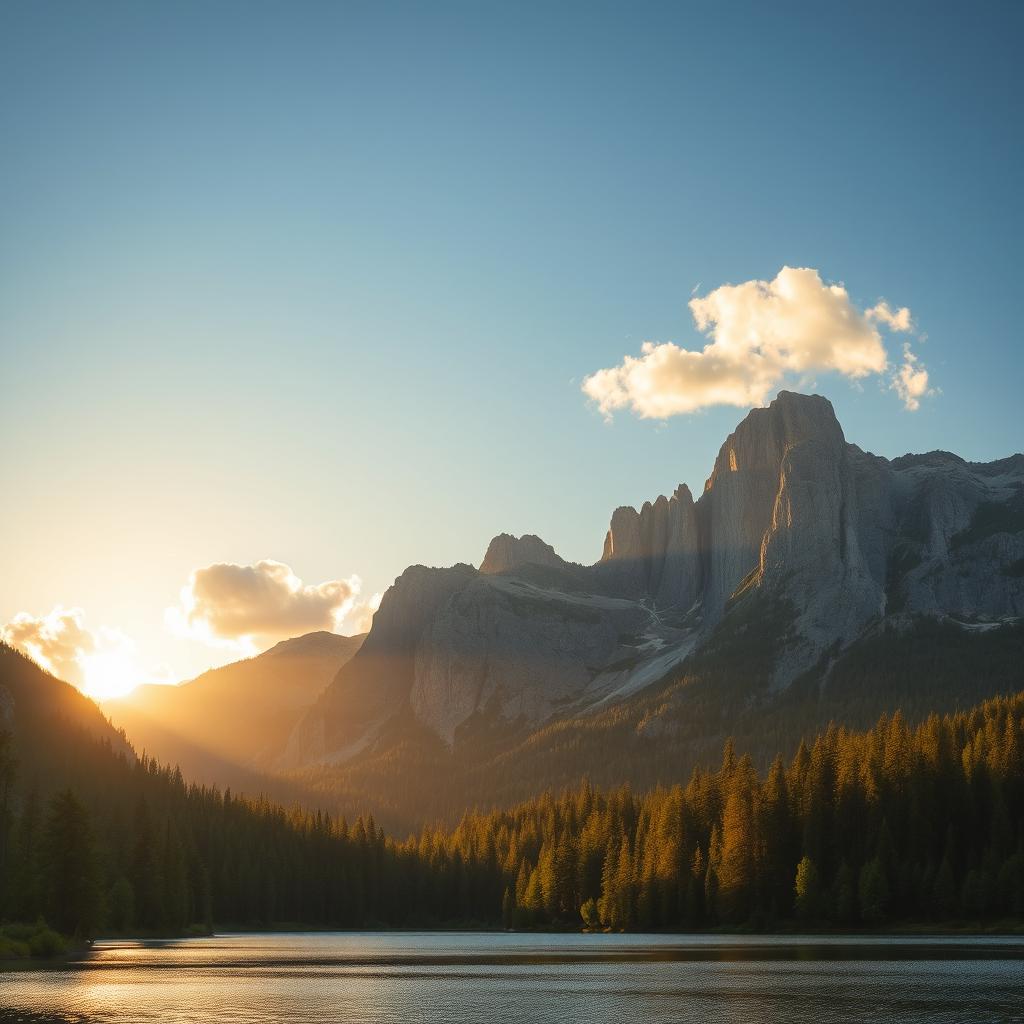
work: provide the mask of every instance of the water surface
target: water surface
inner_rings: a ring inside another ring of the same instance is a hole
[[[1024,1022],[1024,938],[923,938],[550,935],[498,933],[319,933],[315,934],[251,934],[159,942],[99,942],[89,954],[68,965],[0,974],[0,1022],[75,1022],[252,1024],[259,1021],[333,1022],[508,1022],[516,1023],[641,1021],[645,1024],[741,1022],[748,1024],[799,1022]]]

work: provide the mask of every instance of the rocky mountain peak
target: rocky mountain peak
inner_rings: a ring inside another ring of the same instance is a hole
[[[439,606],[453,594],[477,577],[477,570],[464,562],[448,568],[438,568],[416,565],[408,567],[385,593],[374,616],[373,625],[364,645],[366,656],[383,649],[390,655],[413,650],[425,623],[429,622]]]
[[[694,503],[689,487],[680,483],[670,499],[660,495],[654,502],[645,502],[639,512],[629,505],[615,509],[605,540],[602,557],[598,567],[613,588],[627,594],[649,596],[657,605],[678,615],[686,612],[694,602],[700,585],[700,544]]]
[[[506,533],[502,533],[492,539],[480,567],[480,573],[496,574],[515,570],[525,565],[542,565],[559,567],[565,564],[564,560],[555,552],[553,548],[536,535],[528,534],[519,537]]]
[[[730,473],[767,470],[777,474],[785,454],[798,444],[811,440],[837,447],[845,445],[845,438],[831,403],[821,396],[782,391],[767,407],[752,409],[721,447],[712,472],[705,485],[705,493],[719,480]]]
[[[762,542],[776,518],[776,505],[787,465],[803,459],[811,449],[818,453],[822,464],[839,466],[848,447],[830,401],[820,396],[782,392],[767,407],[752,410],[729,436],[721,448],[698,505],[705,564],[704,610],[710,622],[715,621],[742,580],[760,564]],[[830,473],[822,487],[831,487],[834,474]]]

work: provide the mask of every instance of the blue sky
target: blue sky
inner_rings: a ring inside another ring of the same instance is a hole
[[[638,353],[643,340],[703,346],[687,307],[692,293],[775,276],[784,265],[815,268],[863,310],[881,299],[912,311],[935,393],[908,413],[882,379],[818,375],[815,386],[832,400],[849,439],[885,456],[944,447],[978,460],[1021,450],[1019,297],[1022,214],[1020,4],[151,4],[5,3],[0,12],[0,340],[4,477],[0,524],[0,623],[21,611],[41,616],[58,604],[83,607],[91,627],[117,627],[137,642],[140,660],[185,676],[229,654],[169,633],[162,618],[195,567],[278,558],[309,583],[361,575],[365,595],[382,589],[408,564],[477,561],[495,532],[538,532],[569,559],[595,560],[611,510],[688,484],[699,492],[719,445],[745,410],[720,406],[658,422],[619,412],[609,425],[579,391],[585,376]]]

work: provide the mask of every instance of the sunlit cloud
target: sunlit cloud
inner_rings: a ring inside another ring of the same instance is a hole
[[[57,605],[47,616],[37,617],[25,612],[20,613],[0,628],[0,638],[27,655],[52,674],[74,685],[94,699],[104,699],[125,694],[145,679],[147,674],[138,666],[135,643],[120,630],[104,625],[95,630],[86,627],[84,611],[80,608],[65,608]]]
[[[345,618],[344,631],[349,634],[356,635],[369,632],[374,616],[380,605],[382,594],[377,592],[364,602],[357,603]]]
[[[37,617],[25,612],[19,613],[0,629],[0,636],[7,643],[30,657],[50,673],[77,685],[82,682],[82,659],[96,650],[97,644],[96,637],[84,624],[84,611],[80,608],[64,608],[58,605],[47,616]]]
[[[921,397],[934,394],[934,390],[929,385],[929,375],[907,342],[904,346],[902,363],[893,376],[890,387],[898,394],[907,410],[914,411],[919,410]]]
[[[355,605],[361,589],[361,582],[358,576],[306,586],[285,563],[266,559],[250,565],[219,563],[194,570],[180,595],[180,605],[168,608],[165,617],[166,624],[175,632],[196,638],[214,646],[228,647],[242,654],[253,654],[273,641],[318,630],[336,631]]]
[[[913,321],[909,308],[903,307],[893,311],[887,302],[881,301],[865,312],[865,318],[870,321],[874,321],[886,325],[891,331],[909,333],[913,328]]]
[[[914,327],[909,307],[892,308],[885,300],[863,311],[856,307],[842,284],[826,284],[816,269],[784,267],[772,281],[755,280],[736,285],[724,285],[688,303],[695,325],[710,341],[698,350],[671,343],[644,342],[639,356],[626,355],[619,365],[597,371],[584,379],[582,389],[608,419],[618,410],[628,409],[642,418],[660,419],[717,405],[745,407],[763,405],[770,394],[789,378],[805,379],[816,373],[835,372],[853,381],[884,374],[891,368],[880,328],[908,334]],[[892,382],[908,409],[917,409],[921,395],[928,393],[927,372],[916,357],[910,354],[910,367],[917,376],[908,383],[901,368]],[[904,347],[904,369],[908,364],[909,345]],[[921,373],[924,377],[924,390],[918,390]],[[903,396],[906,390],[914,404]]]

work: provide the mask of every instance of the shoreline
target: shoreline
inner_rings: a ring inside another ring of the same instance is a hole
[[[917,940],[959,939],[969,944],[979,940],[1015,940],[1024,951],[1024,924],[1016,923],[1003,927],[984,930],[960,928],[875,931],[773,931],[751,932],[735,931],[640,932],[525,930],[469,928],[427,929],[308,929],[220,930],[207,935],[149,936],[99,936],[88,943],[69,947],[65,952],[50,956],[27,956],[12,960],[0,960],[0,975],[22,973],[88,969],[91,954],[97,945],[106,943],[175,944],[200,939],[230,939],[248,936],[355,936],[452,935],[483,936],[506,935],[545,937],[604,936],[623,939],[630,937],[651,940],[647,943],[631,944],[638,953],[647,945],[653,951],[663,952],[674,945],[691,946],[690,952],[725,950],[743,951],[744,945],[784,951],[787,939],[796,947],[814,948],[819,940],[861,940],[853,944],[868,950],[874,943],[885,944],[900,939],[892,946],[911,945]],[[501,950],[480,948],[483,959],[499,954]],[[842,942],[831,941],[826,944],[840,951]],[[687,939],[704,941],[686,944]],[[855,956],[841,959],[861,959]]]

